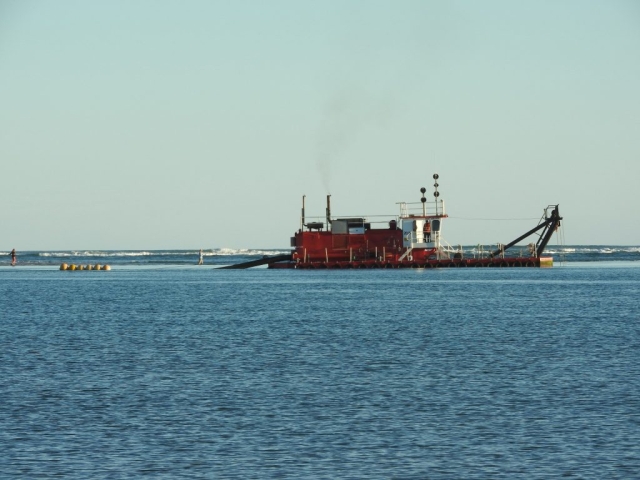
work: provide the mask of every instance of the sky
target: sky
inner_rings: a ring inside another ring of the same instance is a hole
[[[300,223],[301,197],[306,194],[307,216],[323,216],[328,193],[336,216],[398,215],[398,201],[419,201],[421,186],[431,192],[435,171],[449,218],[442,229],[445,240],[454,245],[507,243],[534,226],[548,204],[560,204],[566,244],[640,245],[640,3],[634,0],[484,1],[262,1],[0,0],[0,250],[255,248],[286,248]]]

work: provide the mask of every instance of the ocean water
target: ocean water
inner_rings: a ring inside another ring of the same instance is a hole
[[[472,269],[312,271],[254,269],[224,270],[190,265],[198,256],[192,251],[189,262],[113,261],[111,272],[61,272],[53,262],[0,266],[0,478],[276,478],[531,479],[542,478],[619,479],[640,478],[640,264],[630,246],[624,253],[569,252],[583,259],[549,269]],[[244,260],[246,252],[229,256],[225,263]],[[220,258],[206,257],[205,262],[215,264]],[[583,258],[601,254],[600,260]]]
[[[199,257],[199,250],[69,250],[67,251],[18,251],[18,264],[25,266],[34,266],[59,265],[63,263],[125,265],[195,265]],[[640,246],[593,245],[565,246],[549,245],[545,251],[545,256],[554,256],[555,262],[640,261]],[[206,265],[219,266],[257,259],[266,255],[275,255],[288,253],[292,249],[242,249],[219,248],[204,250],[204,260]],[[483,246],[482,255],[477,246],[462,246],[465,257],[472,257],[480,255],[487,256],[496,246]],[[507,255],[526,255],[526,246],[516,246],[507,251]],[[0,252],[0,266],[10,264],[9,250]]]

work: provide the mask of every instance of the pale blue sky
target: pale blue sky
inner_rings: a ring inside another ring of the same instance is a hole
[[[324,214],[325,196],[330,191],[335,215],[397,214],[396,201],[418,201],[420,186],[431,188],[433,171],[440,173],[440,189],[451,217],[443,233],[451,244],[508,242],[533,225],[531,221],[480,221],[467,218],[538,218],[546,204],[560,203],[567,244],[640,244],[640,1],[322,1],[0,1],[0,249],[286,248],[299,223],[301,195],[306,194],[308,213]]]

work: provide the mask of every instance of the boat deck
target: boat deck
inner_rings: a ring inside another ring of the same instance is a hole
[[[379,261],[374,259],[358,261],[310,262],[275,262],[268,265],[269,268],[310,269],[348,269],[393,268],[450,268],[483,267],[493,268],[500,267],[551,267],[553,264],[553,257],[507,257],[503,258],[482,258],[429,260],[425,262],[418,262],[405,260],[401,261]]]

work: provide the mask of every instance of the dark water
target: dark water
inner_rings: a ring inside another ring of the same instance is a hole
[[[640,265],[636,262],[591,262],[550,269],[475,269],[351,271],[216,271],[210,268],[121,266],[109,272],[61,272],[53,267],[0,268],[0,476],[6,478],[356,478],[569,478],[618,479],[639,478],[640,467]]]

